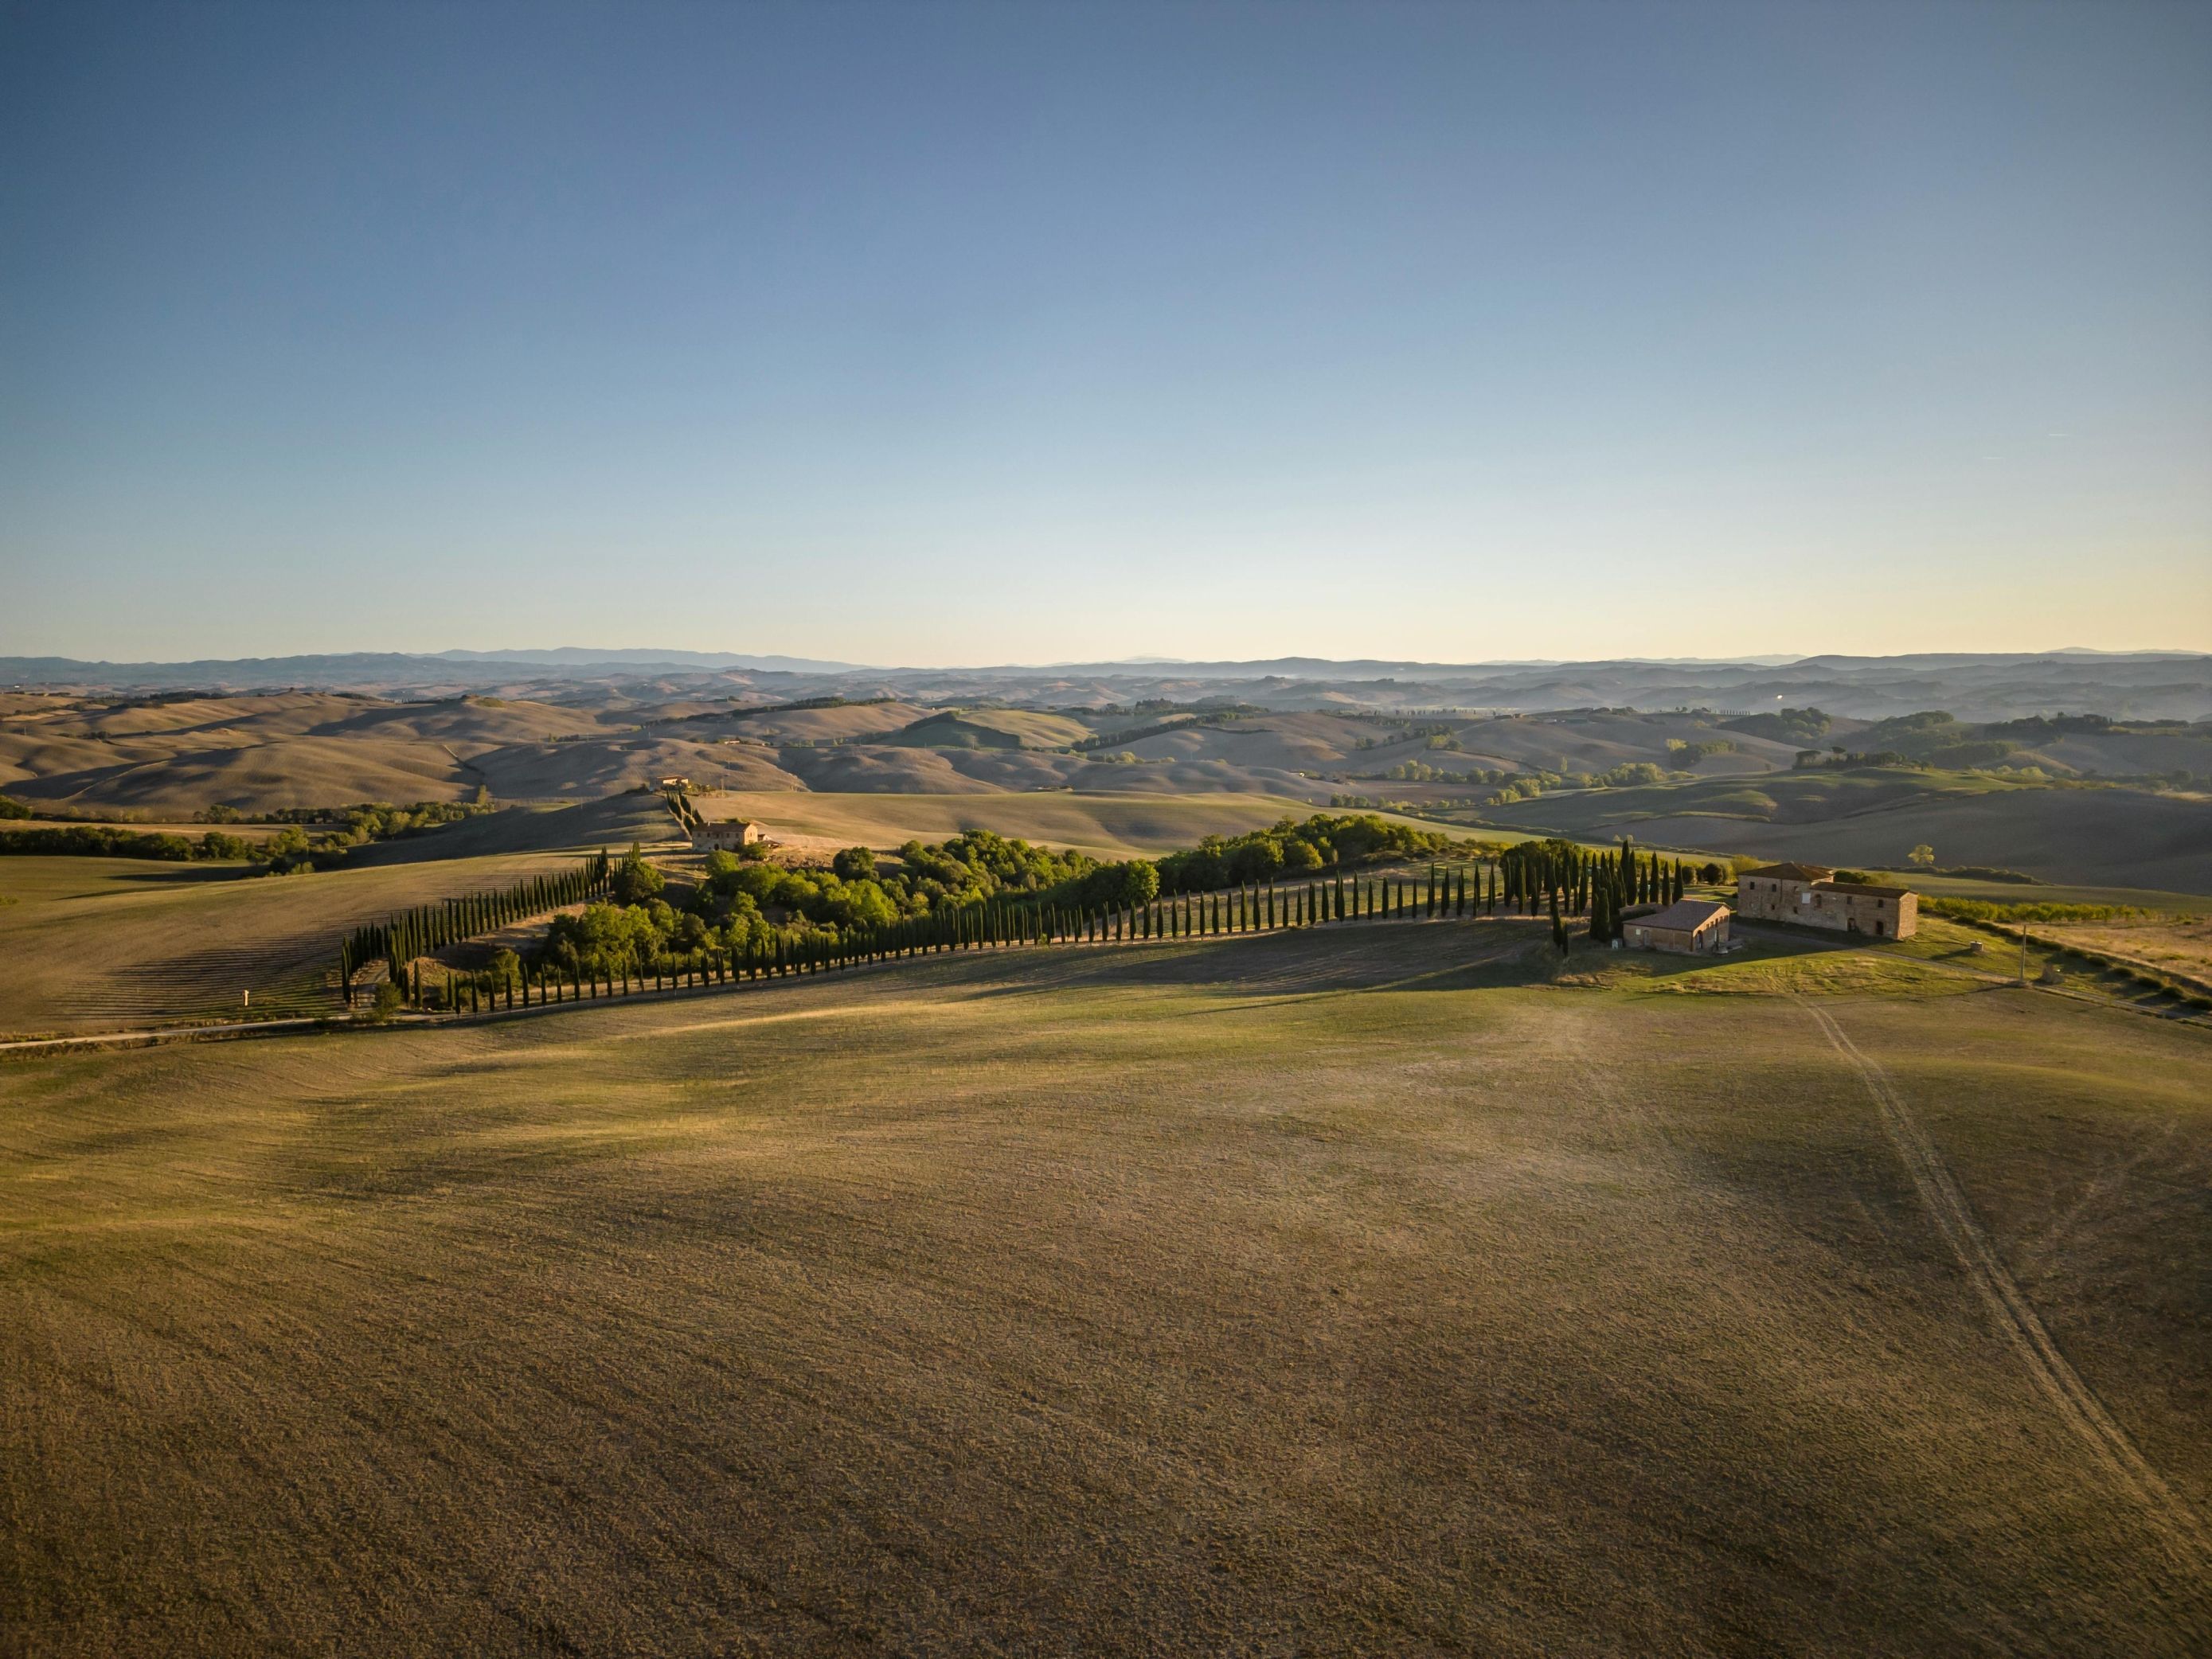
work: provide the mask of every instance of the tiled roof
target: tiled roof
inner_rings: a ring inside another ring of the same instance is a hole
[[[1827,880],[1833,876],[1834,871],[1827,867],[1790,862],[1785,862],[1744,872],[1745,876],[1800,881],[1808,883]]]
[[[1626,918],[1626,925],[1632,927],[1650,927],[1684,932],[1694,932],[1717,915],[1727,914],[1727,907],[1712,902],[1685,899],[1651,915]]]

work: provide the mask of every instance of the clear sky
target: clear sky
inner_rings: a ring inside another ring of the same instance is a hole
[[[355,649],[658,645],[918,664],[1306,653],[1440,659],[2212,646],[2212,5],[2002,3],[1010,5],[54,3],[0,3],[0,652],[151,659]]]

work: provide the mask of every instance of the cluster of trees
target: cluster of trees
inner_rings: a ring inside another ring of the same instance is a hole
[[[1535,799],[1551,790],[1640,787],[1665,782],[1670,775],[1653,763],[1625,763],[1601,773],[1562,773],[1539,772],[1517,775],[1488,799],[1490,805],[1509,805],[1517,800]]]
[[[1785,708],[1745,716],[1723,722],[1723,729],[1778,741],[1808,744],[1827,733],[1832,724],[1831,717],[1815,707]]]
[[[1508,907],[1531,915],[1550,912],[1555,944],[1564,953],[1568,943],[1567,918],[1587,916],[1589,937],[1601,944],[1620,939],[1626,911],[1638,904],[1662,905],[1682,898],[1693,870],[1686,862],[1643,852],[1626,841],[1616,852],[1595,851],[1555,837],[1507,848],[1500,860]],[[1708,863],[1700,873],[1708,883],[1720,878],[1720,866]]]
[[[214,824],[257,823],[341,827],[338,833],[349,842],[361,842],[386,839],[465,820],[495,810],[488,789],[480,786],[474,799],[469,802],[420,801],[401,806],[379,801],[328,806],[282,808],[250,815],[222,804],[210,807],[198,816],[201,822]]]
[[[1387,747],[1419,739],[1426,739],[1426,747],[1434,750],[1458,750],[1462,747],[1456,727],[1445,722],[1416,725],[1400,717],[1368,714],[1350,716],[1396,726],[1396,730],[1386,735],[1360,738],[1354,744],[1356,750]]]
[[[613,867],[607,902],[555,922],[532,965],[573,978],[668,975],[708,959],[759,963],[808,955],[842,961],[858,939],[943,917],[947,912],[995,907],[1009,912],[1044,908],[1084,915],[1144,903],[1158,892],[1158,872],[1143,860],[1106,865],[1079,853],[1057,853],[986,830],[970,830],[931,846],[912,840],[901,848],[896,869],[881,870],[873,850],[860,846],[837,853],[830,869],[797,869],[717,850],[708,854],[702,880],[678,903],[664,896],[664,880],[635,848]]]
[[[393,983],[407,980],[419,989],[419,969],[409,972],[416,957],[523,919],[590,898],[611,885],[612,868],[607,854],[602,851],[567,872],[530,878],[498,891],[470,895],[413,908],[380,922],[356,928],[341,941],[338,955],[339,981],[344,999],[350,1003],[353,978],[360,968],[380,957],[387,962]]]
[[[1425,762],[1407,761],[1397,763],[1382,776],[1392,781],[1486,785],[1505,782],[1516,775],[1511,769],[1472,768],[1456,771],[1435,767]]]
[[[173,833],[134,831],[111,824],[95,823],[0,831],[0,855],[46,855],[120,858],[167,861],[269,860],[270,843],[254,842],[213,830],[197,840]],[[305,838],[295,830],[289,832],[304,848]]]
[[[1666,741],[1669,757],[1685,765],[1692,765],[1709,756],[1735,751],[1737,745],[1732,738],[1717,738],[1695,740],[1670,738]]]
[[[137,831],[115,824],[94,823],[0,832],[0,854],[114,857],[166,861],[244,861],[260,865],[268,874],[308,868],[328,868],[343,861],[353,847],[422,831],[493,810],[482,791],[474,803],[418,802],[406,807],[370,802],[341,807],[286,809],[248,818],[234,809],[218,806],[200,814],[202,821],[215,824],[274,823],[283,826],[275,836],[246,837],[213,828],[195,838],[168,832]],[[0,797],[0,819],[33,817],[30,809]],[[333,825],[322,835],[310,836],[307,826]]]
[[[1387,821],[1371,813],[1336,816],[1317,813],[1301,823],[1285,818],[1272,827],[1233,838],[1208,836],[1195,848],[1164,856],[1158,863],[1158,890],[1168,893],[1192,892],[1265,883],[1280,875],[1364,865],[1401,859],[1474,854],[1481,849],[1477,842],[1455,842],[1445,835]]]

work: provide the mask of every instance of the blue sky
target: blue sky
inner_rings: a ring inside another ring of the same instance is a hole
[[[0,5],[0,651],[126,658],[565,644],[774,651],[892,664],[1306,653],[1431,659],[2212,644],[2212,7],[2095,5]]]

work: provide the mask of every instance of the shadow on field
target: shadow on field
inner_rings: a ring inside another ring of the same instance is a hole
[[[1182,988],[1227,997],[1291,997],[1392,990],[1447,990],[1527,982],[1544,975],[1531,959],[1543,941],[1536,927],[1509,922],[1436,922],[1346,927],[1053,953],[1032,960],[1018,981],[976,988],[977,997],[1018,997],[1084,989]]]
[[[569,806],[543,809],[509,806],[490,814],[355,848],[345,861],[348,868],[363,868],[489,855],[599,848],[619,854],[633,841],[653,841],[678,833],[659,795],[633,792]]]
[[[117,872],[112,878],[116,884],[175,886],[205,884],[262,878],[261,866],[241,863],[181,864],[150,863],[147,868]]]

